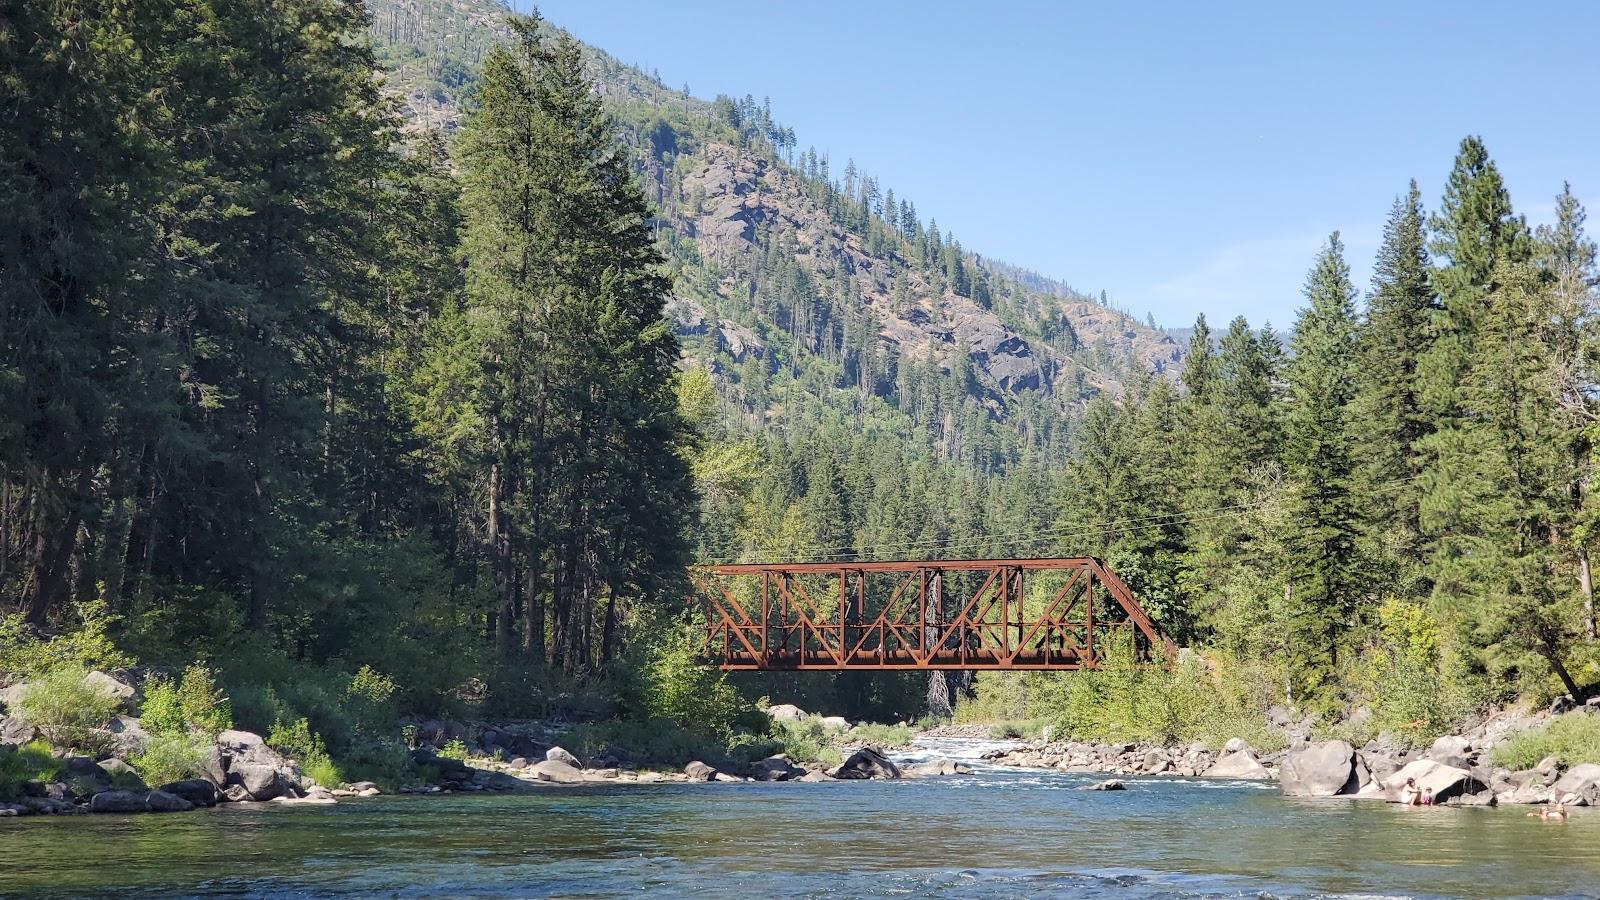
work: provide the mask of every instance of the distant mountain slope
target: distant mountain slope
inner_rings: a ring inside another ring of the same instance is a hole
[[[921,420],[946,445],[962,413],[946,396],[932,415],[908,391],[929,395],[919,379],[950,383],[993,422],[1005,422],[1019,401],[1029,406],[1031,416],[1071,423],[1082,401],[1100,391],[1120,392],[1133,377],[1174,372],[1183,351],[1174,339],[1059,283],[1014,266],[988,262],[921,220],[909,203],[863,172],[796,145],[795,135],[752,98],[695,99],[595,48],[587,48],[594,79],[635,155],[638,172],[659,209],[664,244],[677,278],[672,309],[688,352],[716,371],[725,394],[758,420],[774,414],[792,379],[822,404],[859,405],[879,401]],[[505,34],[503,7],[494,0],[371,0],[373,39],[391,73],[391,85],[416,125],[452,130],[459,125],[482,54]],[[1067,429],[1049,427],[1029,433],[1062,435]]]

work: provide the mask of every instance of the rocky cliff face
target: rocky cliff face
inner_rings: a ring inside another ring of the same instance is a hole
[[[983,382],[1007,395],[1036,389],[1055,394],[1077,369],[1084,369],[1093,388],[1117,390],[1117,376],[1089,368],[1072,356],[1045,345],[970,298],[956,294],[901,259],[882,259],[869,252],[861,237],[837,226],[790,169],[760,155],[724,144],[708,144],[695,158],[683,160],[679,193],[681,217],[673,225],[693,241],[702,259],[723,260],[757,253],[762,242],[792,243],[796,260],[820,280],[849,280],[851,292],[878,325],[878,336],[884,347],[893,346],[902,358],[931,352],[947,370],[958,352],[967,351]],[[1084,348],[1099,345],[1157,372],[1168,372],[1181,358],[1181,347],[1168,336],[1137,324],[1123,314],[1086,301],[1037,296],[1039,305],[1058,308]],[[691,299],[677,298],[672,310],[684,334],[705,334],[705,310]],[[735,355],[762,350],[761,341],[748,329],[731,330],[724,324],[721,337]],[[893,281],[897,270],[905,275],[904,289],[897,300]]]

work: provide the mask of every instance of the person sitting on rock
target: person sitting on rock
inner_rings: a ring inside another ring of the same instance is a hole
[[[1415,806],[1420,804],[1421,798],[1421,793],[1418,789],[1414,778],[1408,778],[1400,794],[1400,804],[1406,806]]]

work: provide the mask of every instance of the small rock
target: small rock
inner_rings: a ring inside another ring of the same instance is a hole
[[[798,781],[811,783],[818,782],[828,782],[838,780],[820,770],[810,771],[796,780]]]
[[[373,787],[365,788],[357,792],[358,796],[363,797],[368,797],[379,796],[381,793],[380,789]]]
[[[516,769],[522,769],[527,768],[529,764],[529,760],[524,757],[513,757],[507,764],[508,767]]]
[[[717,782],[736,783],[745,781],[745,779],[723,772],[717,772],[712,776],[712,780]]]

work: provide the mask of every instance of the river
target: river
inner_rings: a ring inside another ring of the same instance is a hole
[[[1405,896],[1600,895],[1600,811],[1580,810],[1564,824],[1526,818],[1526,809],[1405,808],[1366,801],[1285,799],[1268,784],[1132,777],[1123,792],[1080,792],[1091,776],[979,766],[972,775],[934,780],[805,784],[595,785],[522,795],[391,796],[322,807],[234,806],[186,814],[11,819],[0,825],[0,894],[33,897],[68,896],[616,896],[646,891],[666,896],[747,898],[760,896],[1161,897],[1364,895]],[[913,754],[976,758],[986,742],[935,738]]]

